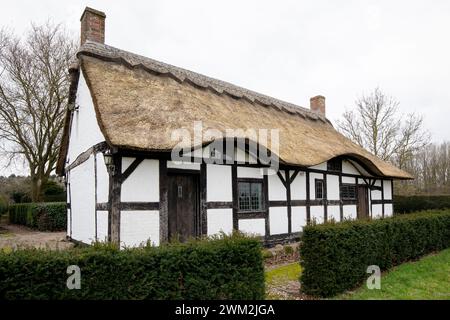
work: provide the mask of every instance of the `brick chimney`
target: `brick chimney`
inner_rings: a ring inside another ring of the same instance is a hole
[[[325,116],[326,112],[325,97],[320,95],[310,98],[310,107],[311,111],[315,112],[324,116]]]
[[[81,45],[83,45],[87,40],[103,44],[105,41],[105,20],[106,16],[105,13],[91,8],[90,7],[86,7],[80,19],[81,23]]]

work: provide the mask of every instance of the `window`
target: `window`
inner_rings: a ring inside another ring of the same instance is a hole
[[[319,200],[324,198],[324,181],[320,179],[315,179],[315,197],[318,201]]]
[[[263,210],[263,197],[262,193],[263,191],[262,182],[238,182],[238,188],[239,198],[238,196],[239,211],[244,212],[259,212]]]
[[[351,185],[343,184],[340,189],[341,199],[346,200],[356,200],[356,185]]]
[[[342,172],[342,163],[341,159],[337,158],[338,159],[334,158],[336,159],[332,159],[327,162],[327,169],[328,171],[337,172]]]

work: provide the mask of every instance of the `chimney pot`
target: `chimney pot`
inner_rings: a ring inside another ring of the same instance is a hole
[[[81,23],[81,46],[87,41],[91,41],[104,44],[105,40],[105,20],[106,16],[105,13],[91,8],[90,7],[86,7],[80,19]]]
[[[310,98],[310,110],[324,116],[326,115],[326,110],[325,97],[320,95]]]

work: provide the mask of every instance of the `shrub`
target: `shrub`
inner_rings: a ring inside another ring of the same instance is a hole
[[[263,265],[260,242],[256,239],[245,237],[241,235],[233,235],[211,240],[192,241],[188,243],[119,250],[110,245],[96,245],[85,248],[77,248],[63,251],[29,250],[20,250],[8,253],[0,252],[0,299],[263,299],[265,290]],[[70,290],[65,286],[68,276],[66,272],[68,265],[78,265],[81,271],[81,290]]]
[[[300,281],[304,293],[316,296],[329,297],[354,288],[370,275],[366,273],[368,265],[378,265],[383,270],[434,251],[441,250],[450,246],[450,211],[443,211],[420,213],[370,221],[357,221],[306,226],[304,229],[300,251],[301,256],[300,261],[303,271]]]
[[[24,203],[20,204],[16,204],[9,206],[9,219],[11,223],[23,225],[43,231],[52,231],[65,230],[67,222],[67,208],[65,203]]]
[[[1,216],[7,212],[8,212],[8,208],[9,206],[8,201],[6,197],[0,194],[0,216]]]
[[[399,214],[415,212],[424,210],[443,209],[450,209],[450,195],[445,196],[394,196],[394,212]]]

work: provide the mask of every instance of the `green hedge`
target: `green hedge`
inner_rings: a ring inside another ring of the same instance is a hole
[[[450,247],[450,210],[445,211],[427,212],[369,221],[350,221],[339,223],[329,223],[321,225],[311,225],[304,228],[300,251],[301,255],[300,262],[304,271],[300,279],[303,292],[310,295],[326,297],[333,296],[356,287],[370,276],[366,272],[368,265],[378,265],[381,270],[386,270],[401,263],[444,248]]]
[[[57,231],[66,229],[67,221],[67,210],[66,203],[27,203],[10,205],[8,210],[9,212],[9,221],[14,224],[20,224],[43,231]]]
[[[394,212],[401,214],[421,211],[424,210],[450,209],[450,195],[442,196],[394,196]]]
[[[70,249],[65,251],[31,250],[19,250],[8,253],[0,251],[0,300],[5,299],[263,299],[265,290],[263,261],[260,242],[256,239],[245,237],[241,235],[232,235],[213,240],[194,241],[186,244],[175,244],[143,248],[119,250],[111,246],[97,244],[91,247]],[[80,266],[81,276],[81,290],[70,290],[65,286],[69,275],[65,272],[70,264]]]

